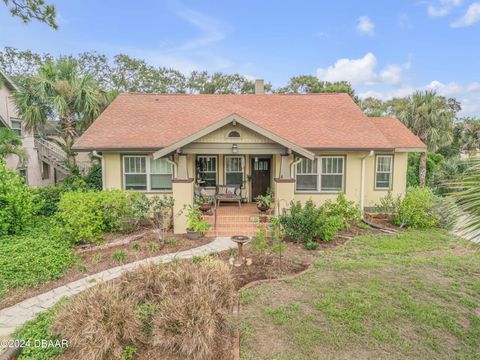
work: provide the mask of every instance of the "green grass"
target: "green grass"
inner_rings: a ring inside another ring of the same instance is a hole
[[[66,300],[62,300],[50,309],[37,315],[36,318],[27,322],[17,329],[12,336],[15,339],[20,339],[26,342],[19,359],[24,360],[47,360],[52,359],[63,353],[65,349],[61,347],[53,347],[43,348],[35,345],[36,340],[56,341],[62,339],[58,336],[53,335],[48,331],[51,325],[57,312]]]
[[[0,243],[1,247],[0,256],[0,297],[10,288],[24,288],[33,286],[37,286],[50,280],[60,278],[69,267],[73,265],[76,259],[71,246],[68,242],[59,239],[52,235],[50,225],[46,219],[39,219],[33,226],[20,235],[8,236],[0,237]]]
[[[480,258],[477,246],[464,242],[438,230],[423,231],[410,231],[391,236],[385,235],[366,236],[355,239],[344,247],[323,252],[315,262],[314,270],[296,279],[281,283],[267,284],[241,292],[241,351],[242,359],[325,359],[368,358],[401,359],[480,359]]]

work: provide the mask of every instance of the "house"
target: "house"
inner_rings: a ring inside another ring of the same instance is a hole
[[[395,195],[404,193],[406,189],[407,161],[408,152],[426,152],[426,146],[397,119],[367,117],[347,94],[264,94],[262,81],[256,81],[256,94],[242,95],[216,95],[152,94],[127,93],[119,95],[77,141],[74,147],[75,151],[96,151],[102,155],[104,189],[119,189],[143,191],[148,194],[172,194],[175,200],[175,215],[193,201],[195,183],[199,184],[212,193],[219,184],[242,184],[242,197],[249,203],[269,188],[274,191],[277,204],[276,211],[281,211],[293,200],[305,201],[311,199],[318,203],[335,198],[341,192],[364,208],[375,204],[391,190]],[[181,215],[174,219],[175,233],[185,232],[185,217]]]
[[[31,131],[26,128],[23,120],[19,115],[14,100],[14,92],[18,90],[18,86],[13,81],[1,68],[0,71],[0,127],[5,127],[11,129],[17,133],[22,139],[22,145],[26,154],[26,160],[22,163],[18,157],[14,155],[7,156],[6,161],[7,168],[18,171],[25,180],[28,185],[35,187],[43,187],[61,181],[70,171],[65,165],[66,155],[62,149],[54,142],[37,136]],[[80,160],[77,160],[82,169],[87,169],[90,165],[90,160],[87,154],[83,154]],[[49,139],[58,138],[50,129]],[[56,125],[49,124],[51,127]]]

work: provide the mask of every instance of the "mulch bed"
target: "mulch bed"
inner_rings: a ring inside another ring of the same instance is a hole
[[[127,235],[132,237],[137,233],[143,235],[134,241],[122,245],[85,252],[85,249],[79,248],[76,251],[78,258],[78,262],[66,272],[62,278],[50,281],[35,288],[23,289],[12,289],[6,292],[0,300],[0,309],[6,308],[26,299],[46,292],[58,287],[110,268],[152,257],[186,250],[206,244],[212,241],[212,238],[207,237],[196,240],[191,240],[182,235],[175,235],[172,233],[167,233],[166,238],[166,244],[161,250],[158,246],[158,241],[156,236],[151,230],[143,228],[134,234]],[[116,252],[122,252],[127,256],[125,260],[121,262],[112,255]],[[110,234],[106,238],[113,238]]]

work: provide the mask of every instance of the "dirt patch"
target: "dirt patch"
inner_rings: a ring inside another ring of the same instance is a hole
[[[186,250],[206,244],[213,240],[210,236],[196,240],[191,240],[181,235],[167,234],[165,246],[160,249],[156,235],[151,230],[143,229],[134,234],[128,235],[135,238],[135,234],[140,235],[136,240],[122,245],[85,252],[84,249],[78,248],[76,252],[78,257],[77,263],[70,268],[61,279],[51,281],[35,288],[23,289],[12,289],[6,292],[0,300],[0,309],[6,308],[28,298],[38,295],[58,287],[104,270],[143,259]]]
[[[400,231],[403,229],[393,223],[393,218],[391,215],[381,214],[367,214],[369,213],[365,214],[365,219],[369,222],[376,226],[386,229],[394,231]]]

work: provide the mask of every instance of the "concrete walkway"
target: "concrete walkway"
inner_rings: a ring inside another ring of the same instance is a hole
[[[200,256],[207,255],[213,252],[220,252],[236,246],[228,237],[217,237],[215,240],[207,244],[181,252],[167,254],[141,260],[106,270],[59,287],[47,292],[25,300],[10,307],[0,310],[0,339],[8,337],[16,328],[25,322],[35,317],[36,314],[45,311],[56,303],[65,296],[72,296],[88,288],[105,281],[111,280],[120,276],[124,273],[135,269],[143,265],[151,263],[156,264],[170,262],[175,259],[186,259],[195,256]]]

